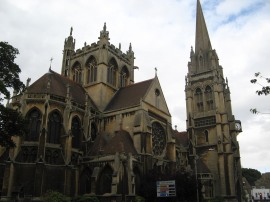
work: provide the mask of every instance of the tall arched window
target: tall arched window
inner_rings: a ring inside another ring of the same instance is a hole
[[[79,62],[75,62],[75,64],[74,64],[72,69],[73,71],[73,80],[78,83],[82,83],[82,71],[81,64]]]
[[[157,122],[154,122],[152,125],[152,141],[153,153],[156,155],[161,155],[164,149],[165,149],[166,143],[166,136],[165,131],[161,124]]]
[[[87,83],[90,83],[96,81],[97,77],[97,64],[96,59],[92,56],[87,60],[86,64],[87,68]]]
[[[98,192],[97,194],[101,195],[105,193],[111,193],[112,179],[113,171],[111,167],[107,165],[106,165],[102,171],[99,178],[98,185]]]
[[[91,133],[90,131],[91,137],[91,141],[95,141],[95,140],[97,136],[97,131],[98,133],[97,128],[97,127],[95,123],[92,122],[91,125]]]
[[[198,112],[202,112],[203,110],[203,96],[202,92],[200,88],[197,88],[195,94],[196,103]]]
[[[127,86],[128,82],[129,73],[127,68],[128,67],[124,66],[121,71],[120,76],[120,87],[124,87]]]
[[[207,110],[212,110],[214,108],[213,105],[213,92],[210,86],[207,86],[205,89],[205,97],[207,106]]]
[[[30,110],[27,115],[27,119],[29,123],[28,128],[29,128],[28,132],[29,131],[25,139],[27,141],[38,141],[40,131],[41,119],[41,113],[38,109],[34,108],[35,109]]]
[[[107,73],[107,82],[112,85],[115,86],[116,86],[116,82],[117,82],[116,80],[117,76],[116,78],[118,68],[117,63],[113,57],[109,62]]]
[[[204,132],[205,142],[208,143],[209,139],[208,132],[206,129]]]
[[[81,123],[78,117],[77,116],[72,119],[71,130],[73,138],[72,139],[72,147],[75,148],[80,148],[81,142]]]
[[[49,114],[48,130],[48,134],[47,141],[49,143],[58,144],[60,143],[60,139],[62,126],[62,120],[61,116],[58,111],[55,110]]]
[[[91,193],[91,175],[92,173],[90,169],[88,168],[86,168],[82,173],[80,177],[80,181],[79,194],[81,195],[89,193]]]

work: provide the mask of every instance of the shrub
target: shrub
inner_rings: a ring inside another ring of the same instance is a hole
[[[56,191],[50,190],[48,190],[42,197],[42,201],[45,202],[70,202],[70,199],[61,193]]]

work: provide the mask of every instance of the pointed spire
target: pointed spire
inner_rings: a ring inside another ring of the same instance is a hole
[[[73,28],[74,27],[71,27],[70,32],[70,36],[72,36]]]
[[[197,7],[196,24],[196,30],[195,47],[195,51],[196,55],[201,49],[204,52],[212,49],[210,40],[207,29],[204,17],[202,10],[201,3],[200,5],[200,0],[197,0]]]

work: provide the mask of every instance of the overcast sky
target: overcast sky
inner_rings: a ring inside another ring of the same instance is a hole
[[[84,43],[90,44],[98,41],[99,34],[105,21],[110,38],[110,42],[116,46],[121,43],[122,51],[126,52],[131,41],[136,60],[134,64],[140,68],[135,71],[135,83],[155,76],[155,66],[158,70],[157,74],[172,117],[172,125],[177,125],[177,129],[181,131],[186,130],[185,120],[186,116],[184,87],[191,46],[195,46],[195,32],[196,0],[72,0],[0,0],[0,41],[6,41],[13,46],[19,49],[20,54],[16,60],[22,70],[21,80],[25,82],[28,77],[32,78],[31,83],[47,72],[50,65],[50,58],[53,56],[52,69],[60,74],[61,69],[62,53],[65,38],[69,36],[71,25],[73,29],[73,36],[76,40],[76,49],[83,47]],[[238,137],[240,147],[242,167],[256,169],[262,172],[270,172],[270,114],[255,115],[250,113],[249,109],[253,107],[263,112],[270,113],[269,96],[258,96],[254,93],[260,86],[249,83],[255,72],[261,72],[265,77],[270,77],[270,0],[201,0],[201,2],[213,49],[216,49],[219,59],[224,71],[224,76],[228,78],[231,94],[233,113],[236,119],[241,120],[243,131]]]

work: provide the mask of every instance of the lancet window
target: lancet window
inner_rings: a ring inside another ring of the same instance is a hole
[[[116,78],[118,68],[117,64],[115,60],[115,59],[112,58],[109,62],[108,66],[107,75],[107,82],[112,85],[115,86],[116,86],[116,82],[117,82],[116,80],[117,76]]]
[[[205,89],[205,95],[207,110],[212,110],[213,108],[213,92],[210,86],[207,86]]]
[[[128,82],[129,73],[127,68],[128,67],[124,66],[121,71],[120,76],[120,87],[124,87],[127,86]]]
[[[199,88],[197,88],[195,92],[195,97],[196,101],[197,109],[198,112],[202,112],[203,110],[203,97],[202,90]]]
[[[76,62],[73,66],[73,80],[78,83],[82,83],[82,71],[81,64],[78,62]]]
[[[27,141],[38,141],[40,131],[41,119],[41,113],[37,108],[36,110],[35,108],[28,112],[27,117],[28,122],[29,120],[28,131],[29,131],[25,139]]]
[[[86,64],[87,68],[87,83],[95,82],[97,79],[97,64],[96,60],[92,55],[88,60]]]
[[[72,119],[71,130],[73,138],[72,139],[72,147],[75,148],[80,148],[81,140],[81,123],[78,117],[77,116]]]
[[[60,139],[62,126],[62,118],[59,112],[55,110],[49,114],[48,130],[48,134],[47,141],[49,143],[58,144],[60,143]]]

